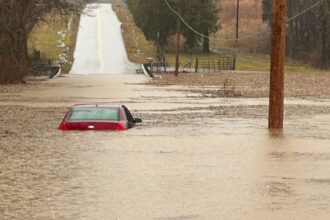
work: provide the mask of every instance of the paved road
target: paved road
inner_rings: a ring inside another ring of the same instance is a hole
[[[175,87],[159,87],[143,85],[147,79],[139,75],[110,75],[129,72],[127,59],[120,35],[119,24],[109,6],[105,4],[97,9],[91,9],[94,5],[88,5],[93,17],[82,16],[76,55],[76,61],[70,75],[46,82],[4,87],[0,95],[0,220],[20,219],[147,220],[164,220],[275,219],[329,219],[330,207],[330,125],[330,115],[297,116],[287,119],[284,134],[270,134],[266,127],[268,120],[264,117],[253,118],[221,114],[209,106],[232,106],[234,110],[237,105],[251,106],[263,103],[267,100],[235,99],[204,97],[192,92],[191,88]],[[114,102],[126,103],[136,115],[144,119],[144,123],[126,132],[86,132],[59,132],[57,128],[67,109],[75,103]],[[295,104],[307,104],[302,99]],[[80,76],[73,74],[102,74]],[[316,103],[307,102],[311,106]]]
[[[88,4],[85,10],[85,14],[81,16],[80,24],[80,28],[78,33],[76,49],[74,55],[75,60],[70,74],[116,74],[133,73],[135,70],[135,65],[129,62],[126,51],[121,32],[120,23],[110,4]]]

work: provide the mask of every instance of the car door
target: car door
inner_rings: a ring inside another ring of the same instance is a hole
[[[132,128],[135,124],[134,118],[126,106],[122,106],[122,107],[124,110],[126,117],[128,121],[128,124],[129,128]]]

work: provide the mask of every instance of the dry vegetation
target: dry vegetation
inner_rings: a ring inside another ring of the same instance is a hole
[[[227,90],[231,90],[234,95],[229,96],[237,96],[249,98],[262,97],[268,97],[269,93],[269,73],[265,72],[235,72],[225,73],[218,74],[206,74],[194,73],[180,74],[178,78],[171,75],[163,75],[150,82],[151,84],[167,86],[168,85],[177,85],[192,86],[192,91],[200,93],[204,96],[215,97],[227,97],[224,92]],[[285,93],[287,97],[293,97],[306,98],[310,97],[330,99],[330,92],[329,88],[330,82],[329,73],[325,72],[321,72],[319,73],[292,73],[286,74],[285,85],[286,90]]]
[[[246,71],[269,71],[270,67],[270,28],[268,22],[264,22],[262,18],[263,14],[263,9],[262,0],[240,0],[239,41],[236,45],[235,33],[236,31],[236,17],[237,1],[233,0],[219,0],[218,6],[220,9],[220,19],[221,29],[211,37],[211,49],[218,49],[227,54],[236,54],[236,69]],[[145,62],[145,58],[149,55],[153,55],[155,50],[154,42],[145,41],[144,35],[136,26],[133,20],[131,13],[127,10],[123,4],[124,0],[116,0],[116,4],[121,6],[121,14],[117,12],[119,8],[115,7],[117,13],[123,23],[124,37],[128,53],[131,60],[140,63]],[[291,72],[312,73],[320,70],[305,60],[287,57],[286,62],[286,71]],[[202,59],[213,59],[213,54],[198,53],[197,50],[189,53],[181,44],[180,67],[194,65],[196,58]],[[175,47],[173,38],[169,37],[169,44],[165,50],[167,62],[172,66],[174,65],[175,56],[173,48]],[[143,54],[137,55],[138,48]],[[135,39],[143,40],[142,44]],[[230,41],[220,39],[231,39]],[[152,51],[146,54],[145,51]],[[183,44],[184,40],[180,43]]]
[[[242,37],[252,35],[266,30],[265,34],[258,35],[253,38],[240,41],[237,48],[234,41],[225,41],[211,40],[211,49],[229,49],[231,54],[234,50],[238,53],[236,66],[238,70],[268,71],[270,66],[270,57],[261,53],[267,51],[269,46],[269,29],[268,24],[262,21],[262,7],[261,0],[240,0],[241,15],[240,20],[240,33]],[[140,63],[144,63],[147,57],[151,56],[155,57],[156,51],[155,43],[146,40],[144,34],[135,24],[131,13],[126,7],[122,0],[116,0],[113,7],[122,23],[123,35],[129,59],[133,62]],[[218,6],[222,8],[220,15],[220,20],[222,28],[215,36],[219,38],[231,38],[235,37],[236,18],[236,1],[232,0],[221,0]],[[286,69],[290,72],[314,72],[314,69],[295,60],[288,59]],[[196,57],[203,59],[213,58],[214,54],[209,55],[197,53],[181,53],[180,60],[182,67],[190,62],[194,63]],[[174,66],[174,53],[169,51],[166,55],[167,61],[170,65]],[[170,41],[169,48],[174,48]],[[139,49],[140,54],[136,53]]]
[[[146,58],[151,56],[152,57],[156,57],[156,47],[154,42],[147,41],[142,31],[135,25],[133,16],[126,6],[122,0],[115,0],[113,4],[112,3],[113,8],[122,24],[123,37],[128,55],[130,61],[141,64],[146,62]]]
[[[235,40],[230,41],[212,40],[211,44],[213,48],[227,48],[231,49],[234,48],[244,52],[262,52],[267,51],[269,43],[269,28],[268,24],[263,22],[262,17],[263,12],[261,0],[240,0],[240,6],[239,35],[242,39],[237,46]],[[236,36],[236,1],[232,0],[223,0],[219,2],[220,14],[220,18],[221,28],[215,35],[214,33],[214,37],[221,39],[234,39]],[[250,38],[245,38],[252,35],[254,36]]]

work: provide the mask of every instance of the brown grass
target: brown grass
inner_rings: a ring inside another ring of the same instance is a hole
[[[240,0],[240,9],[239,32],[239,37],[242,38],[237,45],[235,40],[228,41],[214,40],[211,41],[211,47],[220,49],[223,48],[233,49],[244,52],[264,52],[268,50],[269,46],[269,25],[262,20],[262,14],[263,12],[261,0]],[[223,0],[219,2],[220,14],[220,18],[221,28],[213,37],[221,39],[235,39],[236,35],[236,1],[232,0]],[[254,36],[250,38],[246,38],[252,35]],[[259,33],[259,35],[255,35]]]
[[[148,83],[161,86],[174,85],[178,85],[189,86],[195,92],[201,93],[204,96],[216,97],[226,95],[224,91],[232,89],[235,95],[248,98],[263,97],[269,97],[269,73],[265,72],[253,72],[230,72],[228,73],[224,72],[220,74],[204,73],[183,73],[176,77],[172,75],[164,75],[156,77],[156,78]],[[330,91],[328,87],[330,84],[329,72],[315,72],[313,73],[287,73],[285,77],[285,93],[286,97],[292,97],[307,98],[312,97],[330,99]]]
[[[240,40],[237,46],[234,41],[229,41],[211,40],[211,49],[227,49],[225,53],[231,53],[235,51],[237,55],[237,70],[249,70],[268,71],[270,66],[270,56],[261,54],[268,54],[270,41],[269,34],[269,25],[262,20],[262,7],[261,0],[240,0],[240,35],[242,38],[261,32],[263,33],[244,40]],[[122,0],[116,0],[113,7],[119,18],[122,23],[123,35],[129,59],[133,62],[140,63],[144,63],[148,56],[155,57],[156,51],[155,43],[151,41],[147,41],[142,31],[135,25],[133,17],[131,13],[126,7]],[[222,29],[215,34],[214,37],[221,38],[235,38],[236,18],[236,0],[221,0],[218,7],[221,7],[220,18]],[[209,55],[194,53],[181,53],[180,60],[180,65],[183,66],[190,62],[194,62],[197,57],[201,59],[213,59],[214,54]],[[288,59],[287,62],[286,70],[290,72],[312,72],[316,70],[309,67],[300,62]],[[166,54],[167,62],[174,66],[174,59],[173,44],[174,40],[169,40],[169,45],[167,49],[168,53]],[[140,49],[140,55],[136,52]],[[120,6],[120,13],[118,6]]]
[[[139,63],[141,64],[146,62],[147,57],[156,57],[156,48],[155,43],[151,41],[147,41],[144,34],[135,24],[133,16],[127,7],[122,0],[115,0],[113,4],[112,3],[113,8],[122,24],[123,36],[128,57],[131,62]]]
[[[246,20],[251,21],[258,20],[258,21],[262,19],[262,16],[263,12],[262,7],[261,0],[240,0],[240,17],[242,20]],[[220,17],[221,21],[227,23],[227,22],[236,21],[236,8],[237,8],[235,0],[221,0],[219,3],[219,7],[221,8],[221,12]]]

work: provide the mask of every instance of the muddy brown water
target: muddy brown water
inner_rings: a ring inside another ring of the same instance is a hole
[[[0,99],[0,219],[50,219],[169,220],[265,219],[330,219],[330,117],[328,100],[311,100],[287,99],[287,105],[293,107],[286,119],[286,129],[282,132],[268,132],[264,109],[256,113],[250,110],[268,103],[265,99],[246,99],[202,98],[183,87],[156,87],[142,84],[146,80],[141,76],[130,75],[126,76],[70,76],[44,82],[35,82],[13,88],[3,88]],[[81,133],[77,132],[63,133],[56,129],[68,108],[73,104],[90,102],[124,102],[137,115],[143,117],[145,122],[134,129],[122,133],[94,132]],[[218,105],[230,107],[218,114]],[[323,107],[319,112],[315,106]]]

